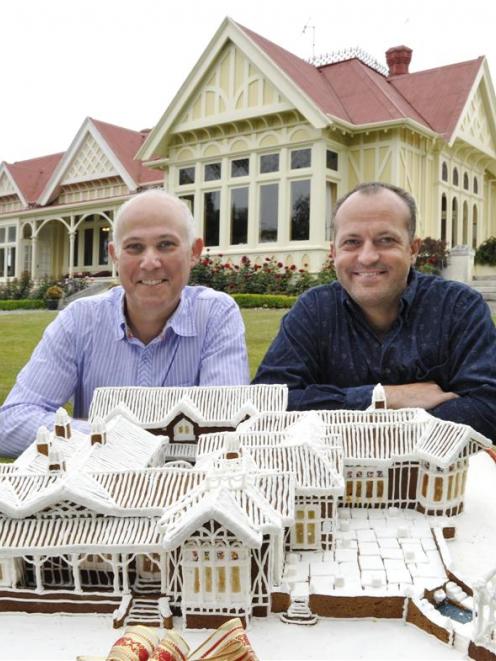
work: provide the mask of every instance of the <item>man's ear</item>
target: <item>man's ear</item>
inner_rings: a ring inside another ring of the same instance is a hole
[[[415,265],[416,260],[423,240],[417,237],[412,241],[411,246],[411,259],[412,265]]]
[[[198,237],[194,241],[192,246],[191,261],[191,265],[193,266],[198,263],[199,259],[200,259],[204,244],[202,239]]]
[[[330,255],[333,260],[335,259],[336,252],[335,245],[334,241],[331,241],[330,244]]]
[[[117,265],[118,261],[118,259],[116,247],[114,242],[110,241],[108,245],[108,250],[113,263]]]

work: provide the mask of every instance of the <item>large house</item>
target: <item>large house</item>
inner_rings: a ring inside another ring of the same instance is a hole
[[[410,72],[411,49],[403,46],[388,49],[386,68],[356,50],[307,62],[226,17],[152,132],[135,132],[87,118],[66,153],[0,166],[0,280],[30,271],[33,276],[110,272],[106,248],[116,207],[131,194],[150,186],[163,186],[189,203],[208,250],[236,263],[244,254],[260,264],[269,255],[285,263],[316,271],[327,257],[330,234],[330,217],[336,199],[360,181],[379,180],[399,185],[412,192],[419,204],[418,235],[445,239],[450,247],[465,245],[468,262],[473,258],[471,251],[496,231],[496,98],[485,57],[419,72]]]
[[[153,186],[162,187],[163,175],[150,170],[134,159],[135,154],[145,138],[147,131],[134,131],[90,118],[86,118],[66,152],[18,162],[0,164],[0,282],[7,278],[18,277],[26,270],[34,280],[48,275],[58,277],[79,273],[115,275],[108,256],[107,246],[112,233],[114,213],[123,202],[137,192]]]
[[[285,263],[317,270],[328,254],[331,211],[336,199],[361,181],[380,180],[401,186],[414,194],[419,204],[419,235],[445,239],[449,246],[466,245],[473,249],[496,231],[496,100],[486,58],[410,73],[411,50],[403,46],[387,50],[387,69],[354,52],[310,64],[252,31],[226,18],[138,153],[148,167],[165,171],[168,189],[184,198],[192,207],[207,247],[235,261],[243,254],[260,261],[270,254]]]

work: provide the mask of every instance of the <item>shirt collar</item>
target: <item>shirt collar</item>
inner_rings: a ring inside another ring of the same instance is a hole
[[[187,336],[197,336],[197,331],[192,310],[192,305],[188,286],[182,292],[181,299],[178,306],[172,316],[167,322],[159,335],[156,339],[163,339],[166,331],[169,327],[178,335]],[[120,340],[127,338],[130,339],[133,337],[126,320],[124,307],[125,305],[125,295],[122,287],[116,287],[117,292],[114,299],[116,314],[115,339]]]

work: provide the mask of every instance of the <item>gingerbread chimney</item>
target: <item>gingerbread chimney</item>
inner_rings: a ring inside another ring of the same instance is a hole
[[[49,451],[48,458],[48,472],[58,474],[65,472],[66,468],[65,460],[62,452],[51,447]]]
[[[409,66],[412,56],[412,49],[406,46],[402,45],[390,48],[386,52],[386,60],[389,70],[388,77],[391,77],[409,73]]]
[[[40,426],[37,431],[36,440],[36,447],[38,454],[48,457],[50,444],[49,435],[48,429],[44,426]]]
[[[69,439],[71,438],[71,431],[70,418],[66,410],[62,408],[59,408],[56,413],[55,420],[55,436],[62,438]]]
[[[379,383],[374,387],[372,395],[372,407],[376,409],[387,409],[386,400],[386,396],[385,391],[383,386]]]
[[[104,445],[106,442],[106,432],[104,420],[100,417],[96,417],[93,421],[91,425],[91,433],[90,437],[91,445],[99,444]]]
[[[241,455],[241,450],[239,437],[233,433],[227,433],[224,439],[225,459],[229,460],[234,459],[239,459]]]

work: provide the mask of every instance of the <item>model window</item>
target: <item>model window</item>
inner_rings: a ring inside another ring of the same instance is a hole
[[[457,168],[454,168],[453,173],[453,184],[454,186],[458,186],[459,184],[459,176]]]
[[[222,168],[221,167],[221,163],[212,163],[205,165],[204,173],[204,181],[210,181],[219,180],[221,177]]]
[[[220,203],[220,191],[211,191],[204,194],[204,238],[205,246],[215,246],[219,245],[219,235]]]
[[[478,181],[476,177],[474,177],[473,184],[473,190],[474,194],[478,194]]]
[[[179,185],[186,185],[195,183],[195,169],[194,165],[189,167],[181,168],[179,170]]]
[[[310,200],[310,180],[291,181],[291,209],[290,240],[309,240]]]
[[[441,176],[443,181],[447,182],[448,180],[448,167],[446,162],[443,162],[442,165],[442,171]]]
[[[338,170],[338,154],[335,152],[331,150],[327,150],[326,153],[326,165],[327,169],[330,169],[336,171]]]
[[[465,190],[469,190],[469,178],[467,173],[464,173],[463,182],[463,187]]]
[[[243,158],[241,159],[236,159],[231,162],[231,177],[241,177],[249,175],[249,158]]]
[[[261,174],[279,171],[279,156],[278,152],[273,154],[265,154],[260,156],[260,172]]]
[[[232,245],[239,244],[247,243],[248,223],[248,187],[232,189],[231,194],[231,233],[230,242]]]
[[[299,169],[309,167],[311,166],[311,149],[309,148],[294,150],[291,153],[291,169]]]
[[[264,242],[277,241],[278,235],[278,213],[279,185],[275,183],[260,186],[260,210],[259,241]]]

